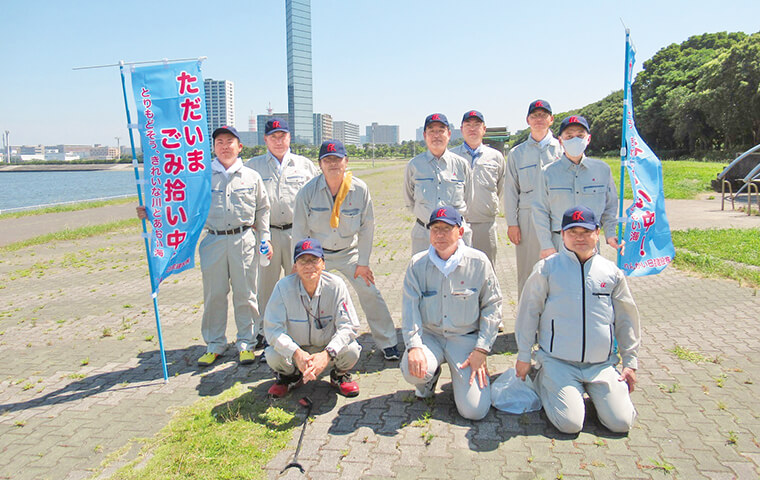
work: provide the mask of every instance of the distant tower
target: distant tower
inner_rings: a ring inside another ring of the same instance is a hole
[[[256,132],[257,130],[257,121],[253,111],[251,111],[249,116],[248,127],[248,131],[252,132]]]
[[[234,86],[233,82],[224,80],[214,80],[209,78],[204,80],[209,132],[209,140],[214,130],[222,126],[235,126],[234,98]]]
[[[313,130],[312,60],[311,47],[311,27],[310,0],[286,0],[287,61],[288,81],[288,113],[292,139],[296,143],[314,145]]]

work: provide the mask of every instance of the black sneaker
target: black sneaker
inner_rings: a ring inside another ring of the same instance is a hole
[[[383,355],[385,360],[399,360],[400,358],[400,354],[396,345],[389,347],[383,349]]]
[[[263,335],[259,334],[256,338],[256,344],[254,348],[256,350],[262,349],[269,345],[268,344],[266,340],[266,339]]]

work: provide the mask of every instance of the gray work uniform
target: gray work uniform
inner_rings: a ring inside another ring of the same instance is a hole
[[[208,353],[222,354],[226,348],[227,296],[231,286],[237,333],[236,347],[239,351],[252,350],[255,344],[256,322],[259,317],[256,294],[257,270],[255,260],[258,240],[269,240],[269,202],[262,180],[258,173],[244,166],[241,161],[239,169],[227,175],[213,168],[211,182],[211,204],[205,226],[207,233],[200,243],[199,249],[204,295],[204,309],[201,329]]]
[[[555,248],[558,252],[562,244],[561,227],[564,212],[571,207],[581,205],[591,209],[601,222],[601,226],[607,239],[616,238],[616,226],[618,203],[618,198],[614,181],[610,168],[604,161],[584,156],[577,165],[563,154],[559,160],[543,167],[540,181],[534,196],[533,211],[533,221],[541,250]]]
[[[303,238],[310,237],[319,240],[323,248],[327,270],[337,270],[342,273],[357,293],[358,297],[377,347],[382,349],[397,345],[398,341],[394,324],[387,306],[376,284],[367,285],[362,277],[353,278],[357,266],[369,266],[374,233],[374,217],[372,201],[366,184],[356,177],[352,178],[351,186],[340,208],[339,223],[338,228],[331,228],[330,219],[334,203],[333,197],[323,175],[319,175],[307,183],[296,196],[294,213],[292,247]]]
[[[431,380],[439,365],[447,361],[451,373],[455,403],[460,414],[467,419],[482,419],[488,412],[491,403],[490,384],[481,389],[477,381],[469,384],[471,368],[459,369],[457,365],[463,363],[475,348],[481,348],[489,352],[496,338],[501,317],[502,297],[498,281],[492,265],[483,252],[467,246],[460,242],[461,258],[458,265],[448,276],[444,276],[431,259],[429,250],[414,255],[407,268],[403,286],[402,313],[402,328],[406,349],[400,365],[405,380],[419,388]],[[416,347],[422,348],[427,360],[427,371],[423,379],[409,374],[408,350]]]
[[[612,262],[596,253],[582,265],[575,254],[562,245],[560,251],[537,263],[525,286],[519,306],[515,329],[519,361],[530,362],[532,349],[537,337],[539,347],[536,358],[541,367],[536,378],[536,384],[548,418],[560,430],[567,433],[576,433],[582,429],[585,413],[583,393],[587,391],[594,404],[600,421],[614,432],[628,432],[636,416],[626,383],[618,380],[620,373],[614,368],[619,361],[613,344],[617,341],[623,367],[637,369],[637,354],[640,341],[640,326],[639,313],[631,295],[623,272]]]
[[[438,158],[434,157],[429,150],[418,155],[409,161],[406,168],[404,184],[404,195],[407,208],[411,210],[416,219],[411,235],[412,239],[412,254],[426,250],[430,244],[429,232],[426,227],[429,218],[434,209],[447,205],[452,205],[461,214],[466,217],[468,207],[472,202],[473,194],[471,170],[467,160],[447,150]],[[465,243],[471,244],[471,230],[465,222]]]
[[[331,362],[339,372],[344,372],[352,368],[359,359],[361,347],[356,340],[359,327],[359,321],[350,298],[346,285],[340,278],[327,272],[322,272],[316,290],[310,298],[297,274],[290,274],[278,281],[270,299],[270,303],[264,315],[264,333],[269,345],[265,351],[267,363],[276,372],[285,375],[292,375],[296,373],[296,367],[292,359],[294,352],[300,348],[310,353],[317,353],[328,346],[338,355]]]
[[[474,160],[463,144],[450,150],[454,153],[470,161],[473,187],[473,200],[468,204],[466,220],[472,230],[472,247],[485,252],[491,262],[495,265],[498,241],[498,235],[495,221],[499,210],[499,200],[502,196],[504,188],[506,166],[503,154],[495,149],[482,143],[478,149]]]
[[[558,140],[553,137],[550,130],[546,138],[540,142],[536,142],[532,137],[514,148],[509,153],[507,160],[506,178],[504,193],[504,210],[508,226],[519,226],[521,239],[520,243],[516,246],[516,254],[518,289],[518,300],[524,285],[534,266],[540,257],[540,248],[533,224],[532,211],[533,198],[540,179],[541,169],[545,166],[559,159],[562,154],[562,149]]]
[[[288,152],[284,155],[282,165],[270,152],[253,158],[247,162],[246,166],[255,170],[261,175],[270,203],[270,226],[272,250],[273,255],[268,266],[258,266],[258,295],[259,311],[263,314],[274,286],[280,277],[282,270],[286,276],[292,271],[293,261],[293,251],[291,247],[291,229],[293,221],[293,212],[296,194],[309,180],[319,174],[319,170],[312,161],[305,157]]]

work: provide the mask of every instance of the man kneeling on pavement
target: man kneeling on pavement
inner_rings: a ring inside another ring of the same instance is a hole
[[[452,205],[432,210],[428,223],[430,246],[427,250],[414,255],[407,269],[403,285],[402,328],[406,349],[401,362],[401,369],[405,379],[415,386],[415,394],[419,399],[433,396],[443,362],[448,363],[451,374],[455,404],[460,415],[470,420],[480,420],[486,416],[492,403],[486,358],[496,338],[501,316],[501,291],[492,265],[485,253],[465,245],[462,239],[464,232],[462,216]]]
[[[294,251],[294,272],[278,281],[268,303],[263,322],[264,334],[269,345],[265,350],[267,364],[275,371],[276,381],[267,392],[274,397],[283,397],[291,389],[318,378],[328,365],[333,367],[330,373],[330,382],[343,396],[352,397],[359,395],[359,387],[348,372],[357,362],[360,356],[361,347],[356,340],[359,327],[359,321],[344,282],[337,276],[324,271],[325,266],[323,249],[318,239],[306,238],[296,243]]]
[[[587,393],[594,405],[600,422],[613,432],[624,433],[630,430],[636,415],[630,396],[636,382],[637,354],[640,341],[639,314],[622,271],[612,262],[599,255],[596,248],[600,232],[598,220],[592,210],[583,206],[576,206],[565,211],[562,220],[562,245],[560,251],[538,262],[527,280],[521,296],[515,328],[518,347],[516,375],[524,380],[531,367],[531,353],[537,337],[538,345],[535,357],[539,369],[534,382],[548,418],[557,429],[565,433],[578,433],[583,427],[585,412],[583,393]],[[619,361],[615,340],[622,360],[622,373],[615,368]]]

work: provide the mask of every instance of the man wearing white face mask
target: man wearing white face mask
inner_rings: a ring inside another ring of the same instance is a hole
[[[592,210],[601,223],[607,244],[616,249],[618,245],[616,234],[616,217],[618,206],[618,198],[610,167],[603,161],[585,156],[584,151],[590,142],[591,136],[588,123],[584,117],[574,115],[564,119],[560,124],[559,139],[565,153],[559,160],[543,167],[534,198],[533,209],[533,220],[540,247],[540,258],[545,258],[557,252],[562,244],[561,229],[563,214],[567,209],[575,205],[582,205]]]

